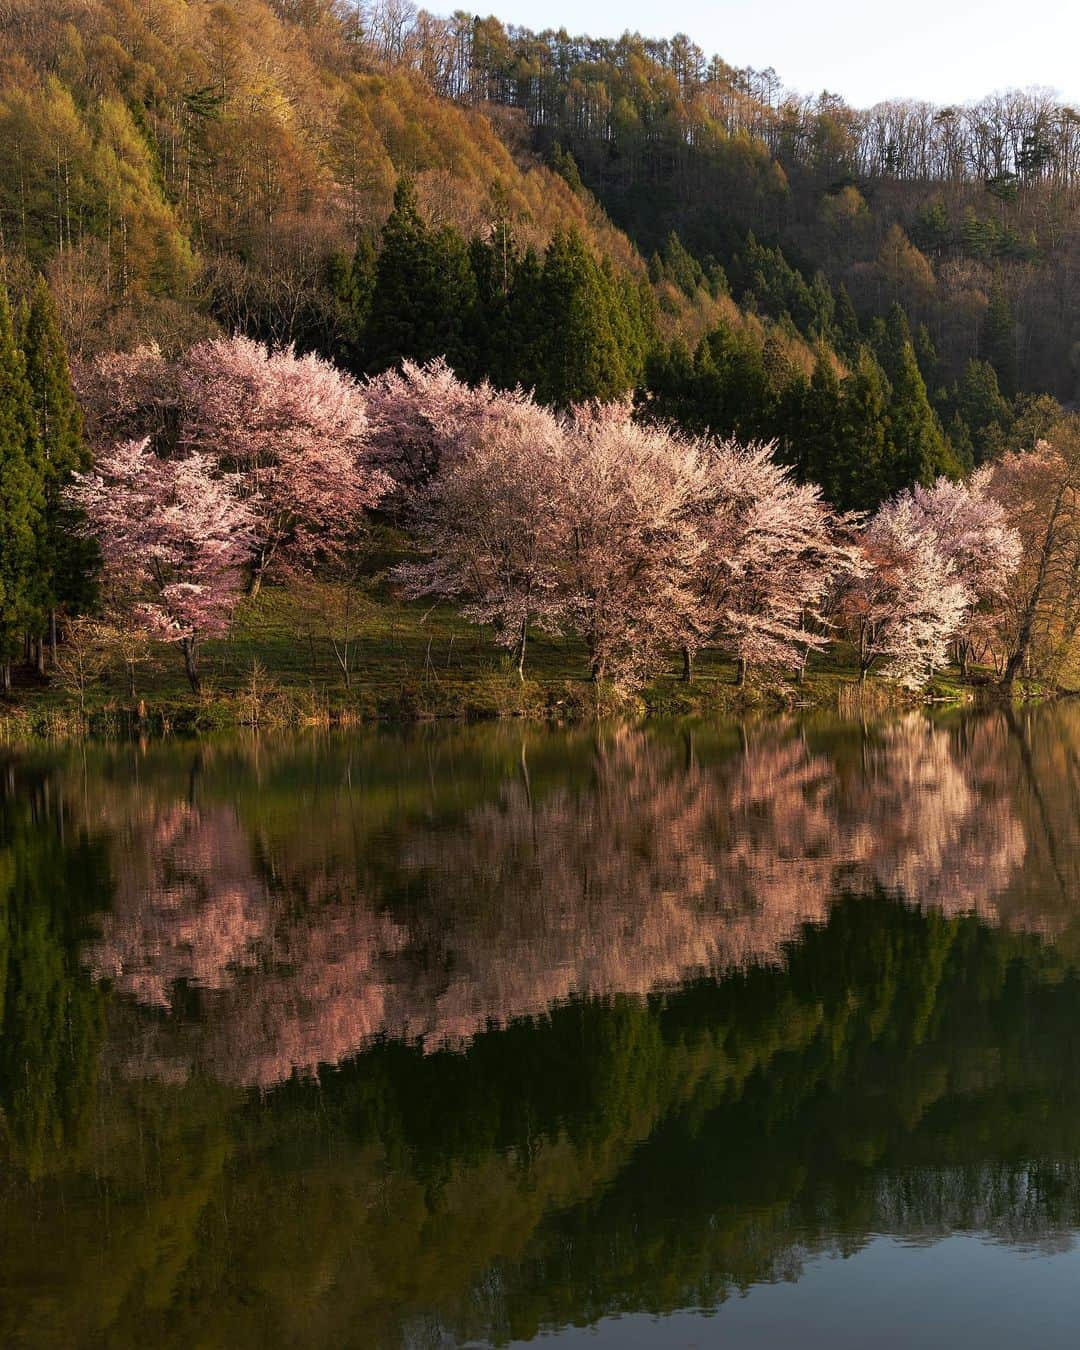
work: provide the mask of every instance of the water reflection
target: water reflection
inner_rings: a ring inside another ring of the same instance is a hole
[[[813,1257],[862,1249],[878,1232],[926,1243],[960,1231],[1046,1254],[1069,1246],[1080,1223],[1080,989],[1075,958],[1080,869],[1080,714],[1068,708],[861,726],[824,722],[562,733],[497,727],[329,741],[106,748],[9,756],[0,767],[0,1110],[0,1341],[38,1345],[441,1345],[522,1337],[618,1312],[721,1307],[732,1292],[799,1275]]]
[[[197,1045],[183,1050],[183,1017],[164,1023],[153,1054],[140,1044],[141,1072],[183,1073],[184,1055],[218,1078],[263,1087],[343,1061],[376,1037],[422,1038],[428,1047],[461,1046],[482,1029],[539,1012],[574,995],[645,994],[699,974],[779,961],[804,924],[824,922],[837,887],[892,890],[949,914],[975,912],[1000,922],[999,904],[1025,862],[1026,834],[1006,778],[1008,731],[1003,719],[983,719],[961,736],[916,715],[868,734],[854,731],[829,751],[793,725],[769,724],[744,733],[735,747],[699,747],[692,732],[673,742],[638,729],[614,729],[574,744],[581,771],[572,781],[532,782],[528,738],[520,739],[518,761],[472,805],[442,804],[439,783],[370,832],[365,793],[352,787],[333,751],[300,810],[268,831],[259,813],[218,794],[212,765],[200,763],[197,788],[178,801],[144,781],[94,797],[93,825],[113,838],[117,892],[83,958],[93,974],[140,1003],[176,1013],[176,990],[199,989]],[[1049,915],[1013,913],[1011,920],[1045,927]]]

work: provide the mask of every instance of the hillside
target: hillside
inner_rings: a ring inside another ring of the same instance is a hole
[[[421,70],[380,60],[322,7],[253,0],[208,5],[191,0],[151,0],[148,4],[17,0],[4,7],[0,52],[0,224],[5,249],[48,271],[75,354],[150,337],[178,342],[203,331],[209,318],[227,327],[259,327],[268,338],[331,345],[342,320],[327,263],[382,227],[400,174],[410,175],[427,219],[454,226],[467,238],[488,233],[495,218],[508,218],[520,245],[542,250],[556,231],[576,228],[595,252],[636,276],[645,274],[640,256],[594,202],[534,156],[518,119],[439,97]]]
[[[33,270],[46,272],[70,352],[78,359],[152,340],[171,353],[221,329],[321,353],[358,375],[444,354],[463,378],[529,387],[550,404],[633,396],[646,411],[721,436],[774,440],[801,477],[820,482],[837,505],[867,509],[903,485],[961,471],[1046,433],[1077,394],[1080,342],[1077,312],[1079,117],[1041,94],[1002,95],[967,108],[891,103],[858,112],[830,95],[808,100],[786,93],[774,71],[737,70],[684,39],[600,39],[508,28],[495,19],[438,18],[396,0],[145,0],[6,0],[0,37],[0,235],[6,284],[16,300],[30,292]]]

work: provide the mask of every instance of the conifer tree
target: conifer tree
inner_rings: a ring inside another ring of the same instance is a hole
[[[925,323],[918,325],[913,341],[913,345],[920,371],[929,391],[936,390],[939,382],[939,357],[936,346]]]
[[[88,599],[93,570],[93,551],[76,527],[76,520],[63,495],[75,471],[89,467],[90,456],[83,440],[82,417],[71,382],[68,360],[53,299],[44,278],[38,280],[21,332],[34,427],[35,469],[41,479],[42,513],[35,548],[35,587],[39,607],[48,622],[55,657],[57,609],[78,607]],[[39,646],[38,659],[42,662],[43,648]]]
[[[906,339],[893,356],[889,372],[891,391],[888,413],[888,434],[885,470],[882,486],[886,496],[918,483],[928,486],[941,474],[955,476],[958,468],[936,413],[931,406],[911,341]]]
[[[30,386],[26,377],[25,359],[17,345],[7,290],[0,285],[0,683],[5,693],[11,689],[11,660],[16,656],[34,605],[35,538],[40,525],[43,486],[34,468],[41,462],[36,443]]]
[[[506,217],[499,217],[487,239],[474,237],[469,245],[469,256],[477,293],[474,339],[476,372],[485,376],[499,388],[511,387],[518,382],[517,340],[513,331],[512,304],[519,263],[512,227]]]
[[[547,336],[547,325],[543,309],[543,265],[535,250],[529,247],[514,266],[508,305],[508,330],[505,350],[499,353],[490,378],[502,388],[511,388],[519,384],[526,388],[535,388],[539,382],[542,348]]]
[[[991,289],[984,331],[984,345],[987,359],[996,373],[1001,392],[1008,398],[1014,397],[1018,387],[1018,375],[1015,328],[1012,308],[1000,280],[996,278]]]
[[[468,340],[476,298],[476,287],[466,244],[460,234],[450,227],[434,230],[422,219],[412,182],[402,177],[395,192],[393,210],[384,227],[364,342],[364,365],[371,374],[399,365],[406,357],[421,363],[443,355],[458,373],[471,376],[476,359]]]
[[[354,373],[360,373],[362,369],[364,336],[370,314],[377,273],[378,255],[371,237],[365,233],[359,236],[352,257],[338,253],[329,261],[330,283],[343,312],[343,328],[341,346],[336,354],[340,362]]]
[[[889,389],[884,374],[870,349],[864,345],[859,351],[854,370],[844,382],[836,442],[836,457],[830,484],[829,499],[848,510],[869,510],[878,504],[884,492],[884,464],[886,449],[886,424]]]
[[[563,407],[592,400],[610,400],[625,394],[631,385],[620,348],[613,312],[616,302],[610,281],[592,257],[581,235],[574,231],[556,233],[546,251],[540,287],[541,305],[546,331],[535,380],[539,401]]]
[[[918,483],[928,486],[941,474],[955,475],[959,467],[929,398],[905,312],[894,302],[885,321],[876,320],[873,326],[873,343],[875,352],[889,383],[890,392],[884,469],[881,486],[885,496]]]
[[[850,360],[856,359],[861,340],[859,325],[856,313],[846,286],[841,282],[836,289],[832,326],[832,336],[833,344],[839,354]]]
[[[796,465],[800,479],[819,483],[829,499],[840,499],[834,475],[838,459],[837,434],[841,395],[840,382],[830,353],[822,346],[818,350],[814,369],[803,402],[800,433],[796,451]]]
[[[961,376],[949,392],[945,405],[965,430],[960,442],[970,444],[975,464],[983,462],[989,455],[989,443],[995,432],[1007,433],[1012,426],[1013,415],[1008,403],[1002,395],[995,369],[989,362],[972,360],[967,363]],[[950,429],[950,439],[957,440]]]

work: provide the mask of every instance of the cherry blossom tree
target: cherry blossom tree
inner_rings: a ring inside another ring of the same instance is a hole
[[[910,497],[914,521],[928,532],[940,554],[953,564],[955,576],[965,585],[972,603],[955,641],[961,669],[966,673],[969,658],[984,651],[993,636],[994,624],[1020,563],[1023,545],[1018,531],[1009,524],[1004,506],[989,493],[994,470],[988,466],[976,471],[966,482],[954,482],[941,476],[931,488],[917,485],[902,496]]]
[[[963,623],[971,603],[971,594],[957,574],[954,562],[942,554],[911,497],[905,495],[887,502],[871,521],[862,538],[865,565],[844,590],[842,610],[845,625],[859,652],[860,676],[864,678],[876,662],[882,662],[882,675],[910,689],[920,688],[947,659],[948,644]]]
[[[494,404],[506,405],[507,397],[527,401],[524,395],[501,396],[486,382],[474,387],[460,381],[442,358],[421,365],[405,360],[400,370],[389,370],[364,385],[369,420],[372,463],[392,476],[404,505],[412,504],[443,468],[470,444],[472,431],[483,433]]]
[[[841,579],[858,567],[859,550],[853,539],[854,519],[829,511],[816,484],[796,484],[789,471],[774,460],[773,444],[706,443],[701,447],[708,474],[708,488],[699,519],[706,546],[698,572],[702,604],[696,617],[699,627],[687,636],[684,673],[690,678],[694,648],[718,640],[736,660],[741,684],[748,667],[801,668],[809,652],[827,646],[829,633],[822,607]]]
[[[226,632],[243,590],[243,568],[250,555],[254,534],[252,506],[237,495],[237,480],[222,474],[210,456],[194,454],[182,459],[161,458],[143,441],[128,441],[100,453],[94,471],[77,475],[68,497],[84,514],[101,547],[105,587],[137,625],[155,639],[180,645],[192,691],[199,691],[198,647],[202,639]]]
[[[529,624],[548,632],[558,632],[568,604],[560,568],[565,555],[565,529],[555,494],[567,452],[565,427],[554,414],[520,395],[496,395],[486,402],[482,416],[469,416],[449,457],[417,504],[418,532],[425,560],[400,567],[397,574],[411,597],[435,596],[464,601],[463,614],[476,623],[493,625],[499,645],[514,648],[519,678],[523,679]]]
[[[103,451],[118,442],[148,437],[159,456],[195,452],[212,457],[223,471],[238,476],[238,487],[251,504],[251,555],[248,562],[250,590],[256,594],[269,568],[308,572],[316,562],[334,557],[354,535],[366,509],[375,505],[392,486],[390,478],[370,462],[365,395],[356,381],[315,355],[299,356],[290,348],[269,348],[240,336],[202,342],[172,363],[154,346],[101,357],[77,371],[77,384],[93,445]]]
[[[292,348],[269,349],[242,336],[202,343],[190,350],[180,364],[179,381],[183,405],[180,443],[187,449],[214,456],[221,466],[237,474],[251,510],[251,593],[256,594],[270,565],[277,562],[306,572],[318,559],[333,556],[355,532],[365,509],[374,506],[391,486],[389,477],[368,462],[367,415],[362,390],[352,379],[316,355],[297,356]]]
[[[626,405],[605,405],[576,410],[566,425],[565,452],[558,456],[549,502],[553,518],[560,523],[560,552],[567,621],[588,645],[592,678],[624,684],[644,681],[660,667],[667,653],[698,627],[701,598],[695,582],[706,545],[694,515],[707,490],[708,479],[697,444],[666,428],[639,425]]]
[[[114,352],[100,355],[93,360],[76,363],[71,372],[85,420],[85,434],[90,445],[97,451],[121,442],[149,438],[156,452],[164,454],[175,448],[180,419],[180,395],[177,364],[166,360],[157,344],[138,346],[132,352]]]

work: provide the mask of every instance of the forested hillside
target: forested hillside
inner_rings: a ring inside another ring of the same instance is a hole
[[[0,671],[5,689],[19,653],[44,676],[66,618],[118,604],[119,629],[182,645],[192,691],[199,692],[198,642],[230,633],[245,587],[328,578],[348,596],[375,565],[354,556],[374,510],[398,537],[391,572],[401,595],[447,601],[493,631],[523,674],[529,626],[582,642],[594,681],[645,682],[680,653],[688,681],[698,650],[722,649],[738,668],[796,671],[843,632],[864,676],[875,666],[917,688],[947,659],[992,666],[1009,688],[1021,672],[1059,678],[1072,664],[1080,622],[1080,433],[1068,412],[1080,371],[1073,302],[1080,117],[1041,94],[1007,95],[964,109],[885,103],[866,112],[786,93],[773,72],[736,71],[686,40],[592,39],[506,28],[497,19],[436,18],[399,0],[0,0],[0,538]]]
[[[173,351],[219,328],[318,351],[359,373],[444,354],[462,376],[530,387],[554,404],[637,392],[656,412],[718,433],[778,439],[785,457],[844,506],[867,506],[911,480],[964,469],[1012,441],[1031,443],[1058,411],[1034,394],[1073,399],[1080,360],[1073,316],[1078,117],[1041,95],[1008,95],[968,109],[889,104],[860,113],[827,96],[808,100],[785,93],[775,73],[734,69],[689,42],[578,38],[506,28],[495,19],[435,18],[397,0],[237,0],[209,5],[188,0],[6,0],[0,44],[0,219],[10,287],[25,288],[22,260],[48,273],[69,346],[77,357],[153,339]]]

